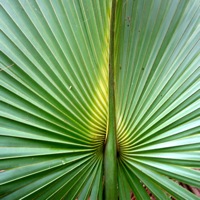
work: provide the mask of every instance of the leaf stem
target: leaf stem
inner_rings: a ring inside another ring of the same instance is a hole
[[[118,198],[117,185],[117,151],[116,142],[117,144],[116,135],[116,131],[115,110],[115,94],[114,73],[114,43],[115,21],[116,0],[113,0],[112,3],[111,17],[110,26],[110,37],[109,58],[109,111],[108,128],[108,132],[106,142],[104,158],[104,164],[105,186],[105,199],[108,200],[117,200]]]

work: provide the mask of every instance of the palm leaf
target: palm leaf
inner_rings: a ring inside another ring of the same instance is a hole
[[[52,1],[0,0],[1,5],[0,20],[1,31],[0,36],[1,49],[0,58],[0,165],[0,199],[85,199],[103,199],[103,183],[106,178],[103,173],[104,149],[108,127],[108,118],[108,95],[110,88],[108,84],[109,42],[109,36],[111,9],[111,1],[94,1],[90,0],[64,1]],[[159,199],[170,199],[170,195],[178,199],[200,199],[177,184],[177,180],[198,188],[200,184],[200,173],[193,168],[200,168],[200,116],[200,91],[200,67],[200,2],[196,0],[192,1],[152,0],[125,0],[117,1],[115,27],[115,47],[114,52],[115,60],[115,86],[116,116],[118,184],[118,191],[111,191],[119,194],[120,199],[128,199],[132,190],[137,199],[149,199],[145,186]]]
[[[86,199],[91,193],[94,200],[99,194],[99,187],[102,181],[102,150],[106,132],[107,116],[108,69],[107,68],[108,58],[109,12],[110,3],[86,1],[23,1],[1,1],[1,51],[1,97],[1,162],[0,167],[2,171],[0,181],[1,186],[0,195],[3,199],[35,198],[44,199],[62,198],[73,199],[80,195],[80,199]]]
[[[131,187],[137,199],[147,199],[144,195],[143,187],[138,185],[145,184],[158,199],[168,199],[165,192],[169,193],[178,199],[195,199],[197,198],[174,182],[173,179],[183,182],[199,188],[200,173],[191,169],[200,167],[200,156],[199,146],[200,142],[199,99],[200,95],[199,90],[200,67],[199,69],[200,57],[199,58],[200,47],[200,31],[199,27],[200,17],[200,5],[198,1],[125,1],[118,4],[118,15],[116,33],[117,37],[116,41],[116,101],[117,123],[118,140],[120,156],[119,159],[119,167],[127,177]]]

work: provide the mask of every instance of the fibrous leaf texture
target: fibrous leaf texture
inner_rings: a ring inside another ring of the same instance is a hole
[[[115,121],[116,136],[117,178],[117,191],[109,191],[116,193],[119,199],[125,200],[130,199],[132,191],[137,200],[145,200],[149,198],[146,188],[158,199],[164,200],[174,198],[178,200],[194,200],[199,198],[176,183],[181,182],[198,188],[200,184],[200,170],[194,170],[200,168],[200,8],[200,0],[118,0],[116,3],[114,27],[114,81],[115,119],[109,119],[109,59],[111,0],[102,1],[86,0],[0,0],[0,117],[0,199],[6,200],[31,199],[92,199],[104,199],[103,193],[106,177],[104,173],[104,151],[109,132],[109,120]]]

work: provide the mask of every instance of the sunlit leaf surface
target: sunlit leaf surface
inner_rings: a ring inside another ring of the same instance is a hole
[[[33,199],[74,199],[78,196],[85,200],[90,193],[95,200],[101,192],[99,188],[102,183],[102,176],[103,146],[105,138],[107,125],[108,61],[108,46],[110,5],[109,1],[96,2],[92,1],[22,1],[1,1],[1,51],[1,64],[0,81],[1,85],[0,122],[0,132],[1,136],[0,143],[0,171],[0,196],[4,199],[17,199],[22,198]]]
[[[103,199],[103,152],[106,135],[108,117],[108,89],[109,27],[110,22],[111,0],[102,1],[86,0],[0,0],[0,116],[0,199],[16,200],[21,199],[86,199],[90,196],[90,200]],[[200,0],[175,0],[118,0],[116,9],[115,54],[115,88],[118,159],[118,179],[119,199],[126,200],[130,197],[132,190],[137,200],[145,200],[149,198],[144,185],[160,200],[169,199],[171,195],[177,199],[193,200],[198,198],[190,192],[178,185],[176,180],[198,188],[200,184],[200,173],[193,168],[200,168],[200,23]]]

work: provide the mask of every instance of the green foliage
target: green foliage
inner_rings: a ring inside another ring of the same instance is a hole
[[[103,199],[103,184],[106,178],[104,174],[104,150],[109,128],[108,96],[110,89],[108,78],[109,72],[109,57],[111,0],[102,1],[86,0],[0,0],[0,106],[0,199],[9,200],[28,199],[89,199]],[[193,200],[200,199],[177,184],[174,179],[198,188],[200,184],[200,172],[193,168],[200,168],[200,67],[200,0],[191,1],[185,0],[118,0],[116,9],[114,55],[115,99],[116,123],[117,151],[117,169],[118,191],[109,191],[118,195],[121,200],[129,199],[131,190],[138,200],[144,200],[149,199],[143,184],[160,200],[168,199],[172,196],[179,200]]]

